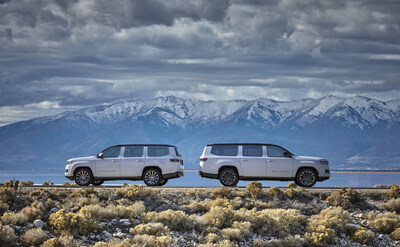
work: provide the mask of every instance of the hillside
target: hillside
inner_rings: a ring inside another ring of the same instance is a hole
[[[307,99],[283,102],[262,98],[254,100],[212,101],[205,101],[169,96],[146,100],[135,100],[85,108],[77,111],[65,112],[58,115],[38,118],[0,127],[0,170],[17,171],[61,171],[67,159],[72,157],[93,155],[110,145],[125,143],[167,143],[177,145],[185,160],[186,168],[197,169],[198,159],[205,144],[216,142],[267,142],[279,144],[286,147],[296,154],[322,156],[330,160],[333,168],[348,169],[399,169],[400,159],[400,100],[385,102],[364,97],[341,98],[329,96],[318,99]]]

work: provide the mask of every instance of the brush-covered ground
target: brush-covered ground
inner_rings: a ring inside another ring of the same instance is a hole
[[[221,187],[213,189],[189,188],[151,188],[133,184],[117,188],[95,187],[80,188],[58,187],[50,188],[24,187],[27,183],[5,182],[0,189],[0,246],[41,246],[45,247],[86,246],[104,247],[113,246],[155,246],[159,247],[168,246],[250,246],[254,247],[271,246],[400,246],[400,186],[393,185],[386,189],[366,190],[356,190],[349,187],[330,191],[296,188],[292,182],[284,190],[276,187],[262,188],[260,183],[252,182],[245,188],[231,188]]]

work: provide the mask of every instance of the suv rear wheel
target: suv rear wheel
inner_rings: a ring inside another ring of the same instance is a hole
[[[160,184],[162,180],[162,176],[159,170],[154,168],[150,168],[146,170],[145,171],[143,175],[143,179],[146,185],[151,186],[156,186],[160,185]]]
[[[80,186],[87,186],[92,183],[93,177],[91,172],[90,169],[86,168],[82,168],[78,170],[77,170],[74,177],[75,177],[75,182]]]
[[[317,178],[317,174],[314,169],[308,168],[304,168],[299,171],[298,172],[296,176],[296,181],[295,179],[296,184],[302,187],[311,187],[316,184]]]
[[[239,180],[239,178],[238,174],[236,170],[232,168],[223,168],[219,174],[219,179],[221,184],[225,186],[236,186]]]

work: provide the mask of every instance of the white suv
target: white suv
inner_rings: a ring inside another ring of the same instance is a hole
[[[254,143],[225,143],[223,144],[210,144],[206,146],[200,159],[200,168],[199,173],[201,177],[219,179],[222,185],[227,186],[235,186],[239,180],[274,180],[287,181],[294,180],[297,185],[304,187],[311,187],[318,181],[322,181],[330,178],[330,170],[328,161],[322,158],[314,157],[297,156],[280,146],[272,144]]]
[[[109,147],[102,151],[96,156],[68,159],[65,171],[66,178],[73,180],[80,186],[86,186],[90,184],[96,185],[100,185],[106,180],[143,180],[149,186],[161,186],[166,184],[169,179],[177,178],[183,176],[184,172],[183,162],[176,146],[166,145],[128,144],[130,145],[118,145]]]

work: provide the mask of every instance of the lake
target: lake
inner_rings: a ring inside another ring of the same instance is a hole
[[[400,184],[400,173],[356,172],[332,172],[331,179],[316,183],[315,187],[349,187],[347,186],[356,187],[372,187],[377,184]],[[35,185],[40,185],[46,181],[50,181],[57,185],[61,185],[65,182],[72,182],[64,177],[64,174],[28,174],[16,173],[4,174],[0,174],[0,182],[4,182],[13,179],[21,181],[33,181]],[[211,179],[201,178],[196,171],[185,171],[185,176],[181,178],[169,180],[165,186],[170,187],[180,186],[183,187],[215,187],[222,186],[217,179]],[[290,181],[283,182],[277,181],[259,181],[265,186],[272,186],[285,187]],[[133,181],[125,181],[120,180],[118,181],[106,181],[103,185],[121,185],[125,183],[131,184]],[[245,186],[251,181],[240,181],[237,186]],[[141,181],[134,181],[134,184],[145,184]]]

